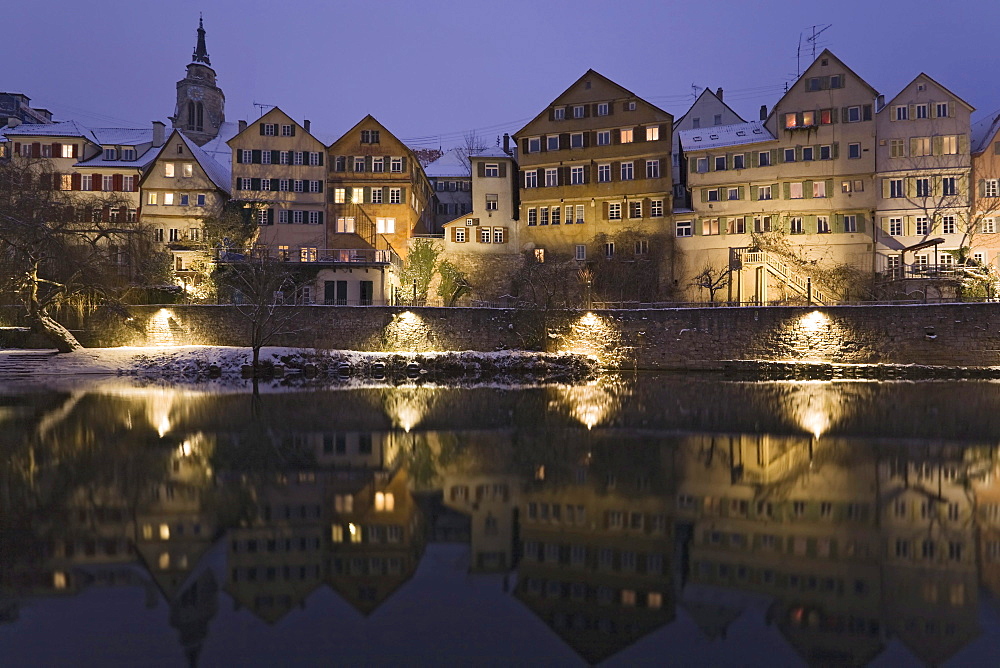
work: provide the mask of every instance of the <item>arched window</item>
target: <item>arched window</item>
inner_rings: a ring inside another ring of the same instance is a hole
[[[204,128],[204,120],[203,105],[200,101],[195,104],[195,112],[196,118],[195,129],[201,132]]]
[[[188,129],[195,129],[195,105],[193,101],[189,101],[187,105],[187,125]]]

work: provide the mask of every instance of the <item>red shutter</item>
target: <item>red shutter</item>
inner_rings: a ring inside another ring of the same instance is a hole
[[[51,156],[54,158],[61,158],[61,145],[58,143],[53,143],[51,147]]]
[[[102,176],[99,174],[92,174],[92,191],[102,191]]]
[[[37,158],[41,158],[41,146],[40,142],[33,142],[31,146],[31,153],[32,157]]]
[[[123,175],[119,174],[115,174],[113,177],[113,190],[119,192],[123,190]]]
[[[79,191],[81,188],[81,175],[78,173],[73,173],[71,176],[71,189]]]
[[[78,145],[76,144],[72,144],[72,157],[75,159],[79,157],[78,154]]]
[[[106,206],[102,208],[101,219],[104,222],[109,222],[110,218],[110,207]]]
[[[15,142],[14,145],[14,154],[16,155],[20,155],[21,151],[21,145],[19,142]]]

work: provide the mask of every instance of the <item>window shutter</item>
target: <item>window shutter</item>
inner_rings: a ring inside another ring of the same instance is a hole
[[[798,144],[795,148],[795,153],[796,161],[802,161],[802,146]]]
[[[908,104],[908,120],[916,120],[916,104]]]
[[[406,173],[407,169],[407,159],[405,156],[401,158],[401,169],[403,173]]]
[[[689,173],[697,173],[697,158],[691,157],[689,160]]]
[[[911,177],[905,179],[905,193],[907,197],[913,197],[915,190],[915,179]]]
[[[275,164],[275,165],[280,163],[280,151],[276,150],[270,151],[271,157],[271,164]]]
[[[957,188],[957,195],[965,197],[969,191],[969,183],[967,174],[963,174],[958,177],[956,186]]]
[[[770,149],[771,159],[771,165],[775,165],[778,163],[779,151],[776,147],[775,149]]]
[[[642,126],[638,126],[633,129],[633,141],[638,142],[646,142],[645,130]]]
[[[588,131],[583,133],[582,142],[584,143],[582,144],[584,148],[591,146],[591,137],[592,133]]]
[[[740,200],[744,200],[744,186],[739,186],[738,189],[738,199]]]
[[[318,164],[321,166],[325,165],[324,164],[324,151],[319,151],[318,154]]]
[[[324,212],[322,211],[318,211],[318,223],[323,225],[324,221]]]
[[[834,195],[834,191],[833,188],[834,180],[832,179],[826,179],[826,197],[831,199]]]
[[[365,172],[372,172],[373,168],[372,169],[373,161],[373,156],[369,155],[370,156],[365,156]]]
[[[406,189],[407,188],[404,187],[400,188],[400,200],[401,204],[407,204],[407,196]]]
[[[102,179],[100,174],[92,174],[92,191],[102,191]]]
[[[621,144],[621,134],[620,129],[613,129],[611,132],[611,140],[612,144]]]
[[[383,203],[388,203],[389,201],[389,187],[387,186],[382,188],[382,199]]]
[[[890,179],[886,178],[882,178],[882,198],[885,199],[889,198],[891,193],[890,186]]]
[[[872,104],[867,104],[862,106],[862,120],[867,121],[872,120]],[[859,220],[859,226],[860,224],[860,218]]]
[[[122,191],[123,185],[123,176],[120,174],[113,174],[113,191]]]
[[[538,168],[537,171],[537,176],[536,176],[539,187],[543,187],[545,185],[544,178],[544,168]]]
[[[910,215],[904,217],[904,223],[905,227],[903,231],[907,235],[911,235],[915,234],[915,216]],[[883,230],[887,229],[887,219],[883,217],[882,222]]]
[[[273,225],[274,223],[274,209],[272,208],[268,208],[267,211],[267,225]]]
[[[53,143],[51,147],[51,154],[53,158],[57,158],[61,157],[61,144],[57,143]]]
[[[959,144],[958,149],[960,154],[968,153],[969,150],[968,145],[968,135],[964,134],[959,134]]]
[[[317,181],[318,185],[318,192],[322,193],[324,190],[324,184],[323,180],[319,180]]]
[[[71,188],[77,191],[81,189],[81,174],[77,173],[73,173],[71,176]]]
[[[32,157],[37,158],[41,157],[41,142],[34,142],[31,144],[32,150],[31,148]]]
[[[831,224],[831,233],[838,234],[844,232],[843,223],[843,214],[835,214],[831,216],[830,226]]]
[[[977,184],[978,197],[985,197],[985,179],[980,179]]]
[[[485,177],[485,163],[480,160],[477,164],[477,173],[480,178]]]
[[[297,124],[293,123],[291,125],[291,136],[295,136],[296,132],[296,125]]]
[[[809,234],[817,234],[817,215],[807,215],[803,217],[803,229],[804,233]]]
[[[803,182],[803,198],[813,198],[813,191],[814,183],[811,179]]]
[[[948,104],[948,116],[950,117],[954,117],[955,115],[955,102],[953,101],[949,101]]]
[[[839,142],[834,142],[831,147],[831,157],[836,160],[839,156]]]
[[[259,134],[264,137],[265,133],[264,125],[263,123],[259,123]]]
[[[790,199],[790,184],[791,183],[787,182],[782,183],[783,189],[783,199]]]
[[[279,191],[280,181],[278,178],[271,178],[270,181],[271,191]]]
[[[261,150],[252,150],[251,156],[253,164],[261,164]]]
[[[506,164],[503,160],[499,164],[499,177],[504,178],[507,176]]]
[[[759,186],[752,186],[751,185],[750,190],[751,201],[756,201],[758,200],[758,196]]]
[[[865,218],[863,214],[858,213],[856,218],[857,222],[857,233],[864,233],[866,230]]]
[[[701,201],[704,202],[708,202],[708,195],[709,189],[705,188],[701,188]]]
[[[373,188],[368,186],[363,186],[363,203],[372,203],[372,199],[371,194]]]
[[[522,142],[522,154],[528,154],[529,152],[529,143],[528,139],[523,139]]]
[[[14,145],[14,154],[19,155],[20,155],[21,151],[21,143],[19,142],[15,142]]]
[[[236,161],[238,164],[242,164],[243,151],[239,149],[235,149],[236,157]]]

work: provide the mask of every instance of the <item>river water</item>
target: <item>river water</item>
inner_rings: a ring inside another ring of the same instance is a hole
[[[214,389],[110,380],[80,388],[23,384],[0,391],[0,634],[4,665],[246,665],[414,664],[677,665],[995,665],[1000,657],[996,596],[1000,587],[1000,486],[997,482],[1000,384],[988,382],[728,382],[716,379],[643,374],[605,377],[589,384],[530,387],[448,387],[405,384]]]

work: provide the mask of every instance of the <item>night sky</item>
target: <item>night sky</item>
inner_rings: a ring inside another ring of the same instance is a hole
[[[756,118],[760,104],[773,105],[796,72],[796,47],[812,25],[834,24],[818,39],[889,99],[922,70],[977,107],[974,120],[1000,108],[1000,89],[990,77],[997,70],[996,29],[1000,22],[1000,3],[990,0],[955,0],[946,4],[921,0],[840,0],[828,3],[805,3],[782,0],[694,2],[578,0],[574,2],[445,0],[430,3],[390,0],[273,3],[256,0],[178,0],[168,3],[104,0],[97,2],[55,0],[44,3],[6,3],[0,53],[5,66],[0,90],[24,93],[62,119],[76,119],[94,126],[144,125],[173,114],[175,82],[183,76],[194,45],[199,11],[204,13],[208,50],[227,99],[227,121],[258,118],[255,102],[280,106],[297,119],[309,118],[320,135],[340,136],[368,112],[413,146],[455,146],[470,129],[492,139],[504,131],[515,131],[590,67],[679,117],[693,98],[691,85],[725,88],[727,101],[747,119]],[[803,45],[802,69],[811,61],[811,47]]]

